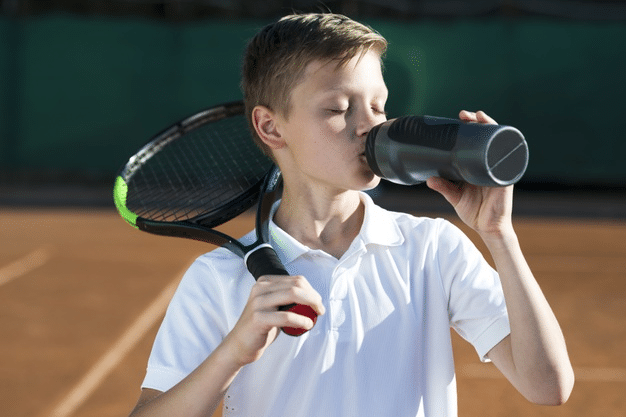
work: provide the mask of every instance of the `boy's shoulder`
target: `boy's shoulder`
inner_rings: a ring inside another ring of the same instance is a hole
[[[240,257],[224,247],[220,246],[201,254],[196,260],[196,262],[205,263],[215,260],[226,261],[239,259],[240,261],[242,257]],[[247,232],[242,236],[236,239],[242,244],[245,245],[249,245],[253,243],[256,239],[256,233],[254,229]]]
[[[202,254],[195,259],[188,269],[187,274],[197,274],[205,276],[219,277],[221,275],[233,276],[233,274],[242,274],[246,271],[243,259],[229,250],[223,247],[219,247]],[[254,230],[249,232],[238,240],[245,245],[252,243],[255,238]]]
[[[188,300],[205,301],[212,298],[216,304],[220,304],[224,302],[223,298],[225,294],[235,295],[240,294],[248,294],[255,281],[249,275],[242,258],[223,247],[219,247],[197,257],[187,269],[180,283],[178,291]],[[245,299],[240,300],[229,300],[229,304],[238,305],[240,301],[245,303]]]

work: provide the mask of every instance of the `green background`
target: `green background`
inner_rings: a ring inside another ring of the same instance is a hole
[[[157,132],[181,118],[218,103],[238,99],[241,56],[246,41],[267,22],[246,20],[228,21],[208,20],[190,23],[168,23],[126,18],[100,18],[60,15],[21,19],[0,16],[0,172],[60,172],[80,177],[111,179],[128,157]],[[385,64],[385,77],[391,93],[387,109],[392,117],[407,114],[425,114],[455,118],[460,109],[484,110],[501,124],[513,125],[523,132],[530,146],[530,163],[523,181],[528,184],[589,184],[622,185],[626,179],[624,128],[626,87],[626,25],[622,23],[598,23],[531,18],[517,19],[484,19],[411,22],[366,21],[391,42]]]

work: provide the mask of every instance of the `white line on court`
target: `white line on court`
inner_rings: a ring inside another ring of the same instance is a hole
[[[52,417],[70,417],[79,406],[83,404],[104,380],[162,316],[166,309],[180,280],[175,280],[164,289],[159,295],[99,360],[87,372],[82,378],[53,409],[47,416]]]
[[[574,367],[574,372],[576,381],[596,382],[626,382],[626,369],[620,368],[585,367]],[[487,364],[467,364],[460,367],[459,372],[459,377],[463,378],[480,379],[499,379],[504,377],[495,366]]]
[[[0,269],[0,285],[5,284],[45,264],[51,257],[51,252],[49,248],[45,247],[42,247],[29,254],[1,268]]]

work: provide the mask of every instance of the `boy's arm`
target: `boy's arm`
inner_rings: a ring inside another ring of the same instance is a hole
[[[509,316],[511,334],[492,349],[487,356],[525,397],[534,403],[558,405],[566,401],[573,387],[574,377],[563,336],[559,324],[532,273],[523,255],[511,221],[513,187],[478,187],[467,184],[458,185],[439,178],[430,178],[427,183],[429,187],[441,193],[454,207],[461,220],[478,233],[490,251],[501,280]],[[462,111],[459,117],[470,122],[496,123],[483,112],[473,113]]]
[[[254,285],[246,305],[236,325],[215,350],[191,373],[178,384],[166,392],[149,389],[144,389],[135,408],[130,415],[131,417],[148,416],[187,417],[212,415],[230,385],[243,366],[260,358],[267,347],[275,340],[279,333],[279,328],[288,327],[311,329],[315,323],[308,317],[288,311],[278,311],[279,306],[291,304],[309,305],[320,315],[324,314],[324,307],[320,296],[303,276],[262,276]]]
[[[218,406],[228,387],[240,369],[232,359],[228,357],[228,350],[220,345],[201,365],[177,385],[164,393],[151,389],[143,389],[136,406],[130,415],[131,417],[146,416],[211,416]]]

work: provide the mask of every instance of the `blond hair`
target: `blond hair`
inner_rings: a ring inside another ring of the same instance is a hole
[[[384,37],[369,27],[342,15],[324,13],[322,14],[299,14],[286,16],[262,29],[249,43],[244,56],[241,87],[243,91],[247,117],[255,141],[265,154],[272,157],[271,151],[259,138],[252,124],[251,115],[253,108],[259,104],[288,118],[290,107],[290,93],[300,80],[307,65],[315,60],[336,60],[338,65],[343,65],[358,54],[363,54],[372,49],[382,57],[387,50],[387,42]]]

